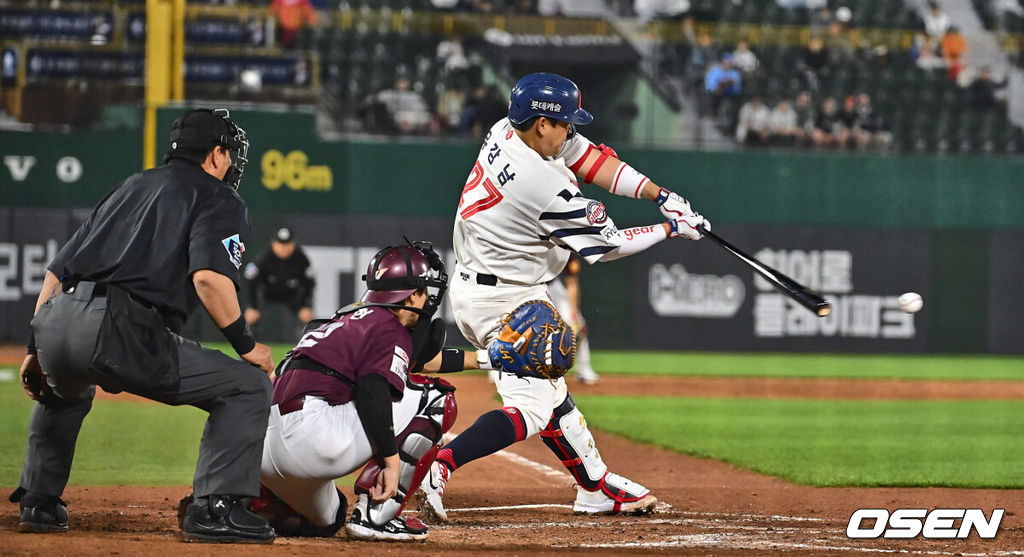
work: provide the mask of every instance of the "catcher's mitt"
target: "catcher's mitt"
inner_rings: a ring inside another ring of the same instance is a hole
[[[573,366],[576,352],[576,337],[571,327],[564,322],[551,304],[540,300],[531,300],[519,306],[513,311],[503,317],[499,324],[500,329],[498,337],[487,349],[493,367],[522,376],[555,379],[563,376]]]

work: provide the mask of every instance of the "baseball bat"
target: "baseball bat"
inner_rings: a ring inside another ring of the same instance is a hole
[[[780,272],[764,264],[710,231],[702,225],[697,230],[702,234],[751,267],[760,275],[774,286],[792,299],[820,317],[825,317],[831,313],[831,305],[817,293],[799,283]]]

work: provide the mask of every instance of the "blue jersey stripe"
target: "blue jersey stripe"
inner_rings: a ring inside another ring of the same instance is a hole
[[[569,220],[582,217],[586,215],[586,209],[578,209],[578,210],[563,212],[542,212],[539,218],[541,220],[552,220],[556,219]]]

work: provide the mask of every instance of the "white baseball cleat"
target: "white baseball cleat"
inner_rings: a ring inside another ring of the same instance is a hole
[[[593,385],[600,381],[600,377],[592,368],[588,367],[586,368],[578,368],[576,371],[576,378],[582,383],[586,385]]]
[[[448,518],[442,500],[445,486],[450,476],[449,469],[435,460],[431,465],[428,473],[421,483],[419,489],[416,494],[419,510],[429,522],[447,522]]]
[[[577,485],[577,495],[573,507],[574,513],[591,514],[643,514],[651,512],[659,500],[651,494],[649,490],[643,486],[616,474],[607,471],[600,484],[600,488],[594,491],[588,491]]]

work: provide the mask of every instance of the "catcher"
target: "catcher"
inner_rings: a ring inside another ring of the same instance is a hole
[[[253,501],[253,510],[268,518],[280,535],[331,537],[344,525],[350,538],[370,540],[425,540],[429,529],[417,519],[399,516],[433,460],[441,435],[451,427],[457,417],[453,386],[443,380],[416,375],[423,362],[435,359],[443,343],[444,321],[431,319],[445,295],[447,279],[442,261],[427,242],[416,243],[386,248],[375,254],[364,277],[368,289],[361,303],[353,304],[307,332],[281,365],[273,390],[272,406],[263,454],[261,496]],[[357,500],[346,524],[347,502],[333,481],[366,465],[355,484]],[[475,358],[464,358],[451,368],[463,369],[466,359],[475,368]]]
[[[576,131],[575,126],[591,123],[593,116],[581,107],[580,91],[572,81],[554,74],[537,73],[524,76],[512,89],[508,115],[490,128],[465,186],[455,219],[454,242],[457,265],[451,286],[453,315],[463,335],[501,370],[495,383],[504,407],[482,414],[474,424],[440,450],[418,497],[421,510],[441,521],[448,519],[441,497],[452,473],[460,467],[538,433],[576,480],[578,487],[573,511],[583,513],[642,513],[651,511],[658,501],[648,489],[608,470],[582,415],[569,394],[563,376],[575,359],[575,339],[571,329],[551,305],[547,285],[565,266],[571,250],[589,263],[612,260],[638,253],[669,237],[701,238],[697,226],[711,226],[680,197],[659,187],[602,146],[596,147]],[[603,203],[582,196],[577,178],[621,195],[655,201],[668,221],[620,231],[608,216]]]

